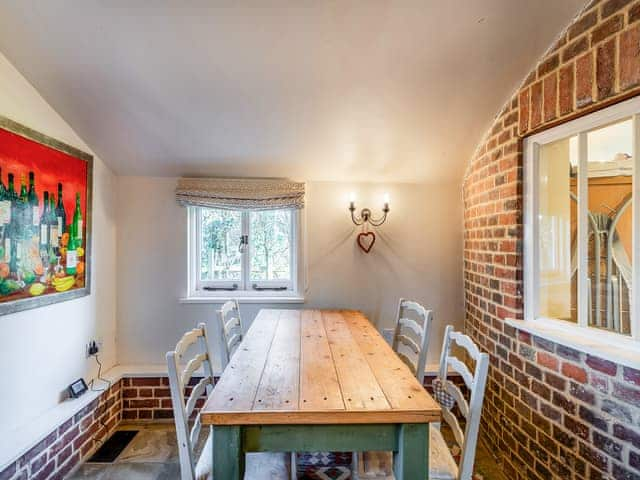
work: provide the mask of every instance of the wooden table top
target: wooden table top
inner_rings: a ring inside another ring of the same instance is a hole
[[[440,407],[426,391],[365,316],[359,312],[342,310],[261,310],[203,408],[201,414],[202,423],[210,425],[410,423],[422,423],[440,421]]]

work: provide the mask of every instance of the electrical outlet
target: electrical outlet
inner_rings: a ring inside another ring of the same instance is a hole
[[[100,349],[99,344],[94,340],[92,340],[88,343],[87,348],[87,357],[97,355]]]

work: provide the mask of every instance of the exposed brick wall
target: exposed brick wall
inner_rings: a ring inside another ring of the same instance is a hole
[[[121,420],[122,408],[122,389],[121,382],[116,382],[110,388],[72,417],[68,419],[49,434],[13,463],[5,467],[0,473],[0,480],[61,480],[97,449],[101,441],[105,440]],[[12,441],[8,437],[2,441]]]
[[[504,323],[505,318],[522,318],[522,137],[640,93],[640,1],[622,0],[591,1],[552,46],[497,117],[469,163],[464,182],[464,277],[467,332],[491,355],[491,369],[482,424],[496,451],[501,453],[509,478],[570,479],[595,478],[640,479],[640,372],[516,331]]]
[[[134,377],[123,379],[115,383],[106,391],[75,415],[67,420],[17,460],[0,471],[0,480],[57,480],[61,479],[88,458],[110,434],[121,421],[153,421],[174,419],[168,377]],[[202,377],[192,377],[189,385],[185,390],[185,396],[190,395],[192,388]],[[207,398],[203,396],[196,404],[194,416]]]
[[[130,421],[139,421],[173,419],[173,413],[171,396],[169,385],[168,377],[146,377],[144,378],[127,378],[123,379],[123,419]],[[202,377],[192,377],[190,381],[190,386],[185,389],[185,396],[190,395],[192,387],[198,383]],[[195,414],[204,403],[205,398],[204,396],[196,402]]]
[[[173,419],[173,414],[171,396],[168,379],[167,377],[156,377],[154,378],[127,378],[123,379],[123,419],[131,421],[161,419]]]
[[[20,458],[0,472],[0,480],[56,480],[61,479],[88,458],[112,432],[120,421],[160,421],[174,419],[168,377],[132,377],[123,379],[116,383],[107,391],[53,431]],[[200,381],[202,377],[192,377],[189,385],[185,390],[185,396],[190,395],[192,388]],[[429,391],[435,375],[427,375],[424,382],[425,388]],[[206,395],[196,402],[195,415],[205,402]],[[452,378],[460,387],[464,385],[462,379],[454,374]]]

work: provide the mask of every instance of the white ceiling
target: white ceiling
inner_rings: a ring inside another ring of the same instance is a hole
[[[339,0],[183,1],[67,0],[4,0],[0,5],[0,49],[102,159],[120,175],[168,175],[199,174],[290,177],[309,180],[382,181],[437,181],[460,178],[464,164],[497,111],[560,31],[578,11],[585,0]]]

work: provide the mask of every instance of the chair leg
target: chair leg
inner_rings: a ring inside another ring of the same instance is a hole
[[[291,480],[297,480],[297,453],[295,452],[291,452],[291,457],[290,476]]]
[[[352,479],[355,480],[359,480],[358,470],[359,468],[359,452],[352,452]]]

